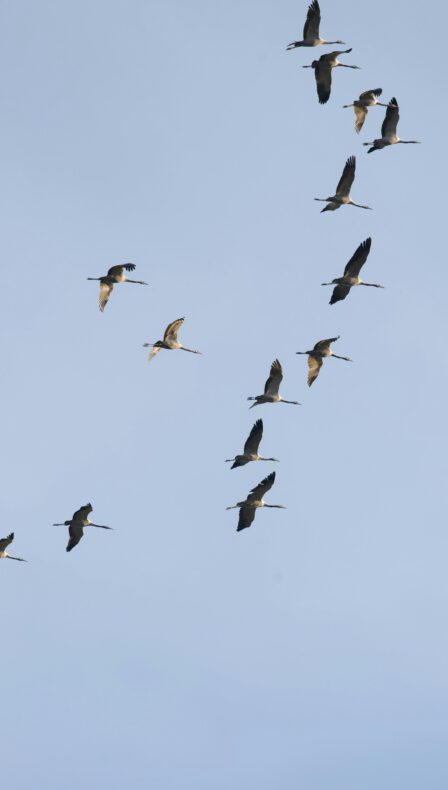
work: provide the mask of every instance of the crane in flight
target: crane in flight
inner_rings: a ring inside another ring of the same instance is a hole
[[[131,272],[135,270],[136,266],[132,263],[125,263],[125,264],[113,266],[108,271],[107,275],[97,278],[87,277],[88,280],[100,281],[99,304],[99,308],[102,313],[109,299],[115,284],[126,282],[147,285],[147,282],[133,280],[126,277],[124,273],[124,270]]]
[[[277,402],[287,403],[295,405],[301,405],[299,402],[286,400],[279,394],[279,387],[283,377],[282,366],[277,358],[271,365],[270,374],[265,384],[263,395],[252,396],[247,398],[248,400],[255,401],[249,408],[253,408],[257,405],[265,403],[279,403]]]
[[[345,267],[343,276],[334,279],[330,282],[321,284],[324,286],[331,285],[336,285],[333,291],[329,304],[332,305],[346,298],[350,292],[352,287],[362,285],[370,287],[383,288],[383,285],[364,282],[359,276],[362,267],[366,261],[370,251],[372,239],[368,236],[358,247]]]
[[[341,177],[337,186],[336,194],[325,199],[315,198],[316,201],[325,202],[328,204],[322,209],[321,213],[327,211],[333,211],[338,209],[343,205],[351,205],[365,209],[371,210],[371,207],[353,202],[350,196],[350,191],[355,177],[356,163],[356,157],[350,156],[347,160]]]
[[[201,354],[201,352],[184,347],[178,340],[178,332],[185,319],[184,316],[170,323],[167,327],[164,334],[163,340],[159,340],[154,343],[144,343],[143,347],[151,347],[152,349],[148,356],[148,361],[150,361],[163,349],[171,350],[180,349],[184,351],[196,354]]]
[[[237,531],[250,527],[255,517],[256,509],[261,507],[278,508],[285,509],[284,505],[272,505],[264,502],[263,497],[271,488],[274,484],[276,473],[272,472],[250,491],[245,500],[237,503],[236,505],[227,507],[227,510],[235,508],[239,508],[239,517]]]
[[[382,94],[382,88],[367,90],[360,94],[358,99],[354,100],[352,104],[343,105],[343,108],[348,108],[353,107],[355,115],[355,130],[358,134],[363,126],[366,117],[368,113],[368,108],[372,106],[378,106],[387,107],[390,105],[379,102],[377,98]]]
[[[237,455],[232,459],[226,459],[226,462],[233,462],[231,468],[232,469],[242,466],[253,461],[270,461],[277,462],[279,459],[271,458],[266,458],[259,455],[258,450],[263,434],[263,423],[261,419],[259,419],[254,424],[244,445],[243,453]]]
[[[313,47],[324,44],[328,45],[335,44],[345,44],[345,42],[339,40],[331,41],[327,41],[321,38],[319,32],[321,17],[321,13],[318,0],[312,0],[308,8],[307,15],[303,30],[303,40],[294,41],[287,46],[286,50],[292,50],[299,47]]]
[[[7,537],[0,539],[0,559],[6,558],[19,561],[27,561],[25,559],[10,555],[6,550],[7,548],[12,542],[14,538],[14,533],[10,533]]]
[[[338,56],[342,54],[346,54],[352,51],[351,47],[350,49],[343,51],[335,51],[322,55],[318,60],[314,60],[310,65],[303,66],[303,68],[310,68],[314,69],[319,103],[323,104],[327,103],[331,93],[332,77],[332,70],[337,67],[342,67],[354,69],[359,69],[360,67],[353,65],[344,64],[338,60]]]
[[[367,153],[382,149],[388,146],[400,143],[405,144],[420,144],[420,141],[412,140],[402,140],[397,134],[397,127],[399,119],[399,107],[395,96],[391,101],[386,110],[385,117],[381,129],[381,138],[376,139],[369,143],[367,142],[363,143],[364,146],[371,146]]]
[[[111,530],[112,527],[101,525],[91,522],[88,516],[93,510],[91,503],[88,503],[77,510],[73,515],[71,519],[61,523],[55,523],[54,526],[69,526],[69,540],[66,549],[69,553],[80,541],[83,536],[85,527],[90,526]]]
[[[303,352],[295,352],[298,354],[308,354],[308,376],[307,380],[308,386],[311,386],[318,376],[323,363],[324,358],[330,356],[347,361],[352,361],[350,358],[336,355],[330,348],[331,344],[337,341],[340,336],[322,340],[316,343],[313,349]]]

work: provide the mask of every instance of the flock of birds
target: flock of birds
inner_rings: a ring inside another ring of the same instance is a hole
[[[362,145],[369,146],[368,153],[399,143],[416,144],[417,140],[401,140],[398,136],[399,107],[395,96],[387,105],[377,100],[382,94],[382,88],[363,91],[358,98],[343,108],[353,107],[355,116],[355,130],[358,134],[363,127],[369,108],[377,105],[387,108],[381,130],[381,137]],[[329,304],[344,300],[349,294],[352,287],[364,285],[369,287],[384,288],[381,284],[367,283],[360,278],[360,273],[370,252],[372,239],[369,237],[360,244],[346,265],[342,276],[321,285],[335,285]],[[256,510],[261,507],[280,508],[285,506],[268,504],[262,499],[274,484],[276,473],[273,471],[248,493],[247,498],[226,509],[239,508],[237,532],[250,527],[255,518]],[[339,62],[338,56],[352,52],[351,48],[324,54],[309,65],[302,67],[314,69],[318,97],[320,104],[326,104],[330,98],[332,82],[332,70],[338,67],[356,69],[360,67]],[[369,206],[356,203],[352,200],[350,193],[355,177],[356,159],[351,155],[346,162],[334,196],[314,199],[328,204],[321,211],[334,211],[345,204],[371,210]],[[345,44],[342,40],[328,41],[319,37],[321,14],[318,0],[313,0],[309,6],[303,32],[303,38],[288,45],[287,50],[324,45]],[[113,266],[101,277],[86,279],[100,281],[99,310],[104,311],[115,285],[126,282],[143,285],[148,285],[144,281],[129,279],[124,272],[133,272],[136,267],[132,262]],[[243,448],[243,452],[225,462],[232,463],[231,470],[256,461],[278,462],[277,458],[261,456],[258,451],[263,435],[263,422],[259,418],[253,426]],[[318,341],[310,350],[295,352],[308,356],[308,373],[307,382],[310,387],[318,376],[325,358],[332,357],[346,361],[352,361],[349,357],[336,355],[330,347],[338,340],[338,336]],[[269,375],[262,394],[248,397],[253,403],[250,408],[267,403],[281,403],[300,405],[298,401],[286,400],[279,392],[283,376],[282,366],[276,358],[271,366]],[[53,526],[68,526],[69,538],[66,551],[70,552],[79,542],[83,536],[85,527],[89,526],[111,530],[111,527],[92,523],[88,517],[92,510],[92,505],[88,503],[77,510],[70,519]],[[143,345],[151,348],[147,361],[151,360],[162,350],[182,350],[196,355],[202,352],[182,346],[177,337],[185,318],[178,318],[166,326],[163,339]],[[27,560],[8,554],[7,549],[14,539],[14,532],[0,540],[0,559]]]

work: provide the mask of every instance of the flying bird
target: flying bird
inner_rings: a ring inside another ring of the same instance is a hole
[[[259,419],[254,424],[244,445],[243,453],[235,456],[233,459],[226,459],[226,462],[233,462],[231,469],[233,469],[244,465],[252,461],[272,461],[277,462],[278,459],[272,458],[266,458],[259,455],[258,450],[263,434],[263,423],[261,419]]]
[[[381,138],[376,139],[371,143],[366,142],[362,144],[370,147],[367,153],[382,149],[388,146],[400,143],[405,144],[420,144],[420,141],[412,140],[401,140],[397,134],[397,127],[399,119],[399,107],[395,96],[391,101],[387,108],[381,130]]]
[[[271,505],[264,502],[263,497],[271,488],[274,484],[276,472],[272,472],[257,485],[250,492],[245,500],[237,503],[236,505],[227,507],[227,510],[235,508],[239,508],[239,517],[237,531],[250,527],[255,517],[256,509],[260,507],[280,508],[285,509],[284,505]]]
[[[73,514],[72,519],[66,521],[62,523],[57,523],[53,526],[69,526],[69,540],[66,549],[69,553],[79,542],[83,536],[84,532],[83,531],[86,526],[92,526],[109,530],[113,529],[112,527],[95,524],[89,520],[88,516],[92,511],[92,506],[90,503],[80,508]]]
[[[339,40],[333,41],[327,41],[321,38],[320,39],[319,30],[321,18],[321,14],[318,0],[313,0],[309,6],[303,32],[303,40],[299,41],[295,41],[289,44],[286,49],[288,50],[292,50],[299,47],[313,47],[324,44],[345,44],[345,42]]]
[[[114,284],[126,282],[147,285],[147,282],[133,280],[128,278],[124,275],[124,270],[130,272],[135,270],[136,266],[132,263],[127,263],[111,267],[108,271],[107,275],[97,278],[88,277],[87,279],[90,280],[100,281],[99,304],[99,310],[103,312],[113,290]]]
[[[355,177],[356,163],[356,157],[350,156],[347,160],[341,177],[337,186],[336,194],[325,199],[314,198],[316,201],[327,202],[328,205],[323,208],[321,212],[337,210],[341,205],[351,205],[365,209],[371,210],[371,207],[353,202],[350,196],[350,191]]]
[[[286,400],[279,394],[279,387],[283,377],[282,366],[277,358],[271,365],[270,374],[265,384],[264,394],[250,397],[246,399],[255,401],[250,408],[252,408],[259,404],[268,403],[275,403],[279,402],[300,405],[299,402]]]
[[[336,285],[333,291],[329,304],[332,305],[346,298],[353,286],[363,285],[369,287],[384,288],[383,285],[364,282],[359,276],[360,271],[366,260],[369,254],[371,246],[371,238],[367,237],[358,247],[344,269],[344,276],[334,279],[328,283],[322,283],[322,285]]]
[[[308,385],[310,387],[318,376],[323,363],[324,358],[332,356],[347,361],[352,361],[349,357],[335,355],[330,347],[332,343],[338,340],[340,336],[322,340],[316,343],[313,349],[303,352],[295,352],[298,354],[308,354],[308,377],[307,381]]]
[[[324,104],[328,101],[331,92],[332,76],[332,69],[339,67],[344,67],[354,69],[359,69],[360,67],[353,65],[349,65],[342,63],[338,60],[338,56],[342,54],[346,54],[352,51],[351,47],[350,49],[343,51],[336,51],[324,54],[318,60],[314,60],[311,65],[302,66],[305,68],[313,68],[315,72],[315,77],[319,103]]]
[[[25,559],[13,556],[7,553],[6,549],[12,542],[14,538],[14,533],[10,533],[7,537],[0,539],[0,559],[7,558],[19,561],[27,561]]]
[[[185,319],[184,317],[176,320],[169,324],[166,329],[164,335],[163,340],[159,340],[154,343],[144,343],[143,347],[151,347],[152,349],[148,356],[148,361],[150,361],[159,353],[161,349],[165,349],[170,350],[179,349],[196,354],[201,354],[201,352],[184,347],[178,340],[178,332]]]
[[[382,93],[382,88],[369,90],[360,94],[358,99],[351,104],[343,105],[343,108],[353,107],[355,115],[355,129],[358,134],[361,130],[368,112],[368,108],[376,105],[384,107],[388,107],[390,105],[379,102],[377,99]]]

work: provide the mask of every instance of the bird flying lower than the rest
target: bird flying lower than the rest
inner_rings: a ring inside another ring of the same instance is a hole
[[[108,271],[107,275],[98,278],[88,277],[88,280],[100,281],[99,304],[99,308],[102,313],[109,299],[115,284],[126,282],[130,283],[147,285],[147,282],[133,280],[128,278],[124,275],[124,270],[130,272],[135,270],[136,266],[132,263],[125,263],[125,264],[113,266]]]
[[[250,491],[245,500],[237,503],[236,505],[227,507],[226,510],[239,508],[239,516],[237,532],[250,527],[255,517],[256,509],[262,507],[285,509],[284,505],[272,505],[264,502],[263,497],[270,489],[274,484],[276,473],[272,472]]]

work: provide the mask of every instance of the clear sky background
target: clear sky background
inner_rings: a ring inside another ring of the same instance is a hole
[[[322,36],[343,39],[354,49],[345,59],[363,71],[336,70],[329,104],[318,105],[313,72],[300,68],[329,49],[284,51],[301,33],[308,3],[295,0],[102,0],[74,2],[4,0],[1,6],[1,145],[2,535],[16,531],[11,553],[28,558],[28,565],[1,562],[2,624],[0,725],[3,786],[9,790],[116,790],[153,787],[159,790],[360,790],[447,790],[448,690],[446,470],[446,316],[445,171],[447,109],[443,103],[445,54],[441,42],[421,42],[421,9],[403,2],[322,1]],[[379,136],[384,109],[373,107],[358,138],[352,110],[341,109],[363,90],[378,87],[400,101],[400,136],[424,141],[422,146],[397,146],[368,156],[360,142]],[[374,243],[363,276],[386,290],[358,288],[333,308],[321,283],[340,275],[357,245],[370,234]],[[252,529],[236,534],[237,511],[225,511],[276,466],[277,480],[267,499],[288,509],[259,511]],[[333,194],[346,158],[358,156],[353,198],[374,208],[369,212],[349,207],[323,216],[313,198]],[[98,284],[86,281],[127,260],[150,286],[117,285],[103,315],[98,310]],[[67,529],[53,526],[90,500],[94,507],[92,519],[115,527],[113,532],[90,529],[74,552],[66,554]],[[263,452],[281,460],[230,471],[224,460],[239,452],[257,417],[264,418]],[[354,358],[354,365],[328,359],[311,390],[306,385],[306,358],[294,354],[339,333],[336,352]],[[204,356],[163,352],[148,366],[142,343],[160,338],[168,322],[186,315],[180,339]],[[260,393],[276,356],[284,367],[283,395],[304,406],[266,405],[248,412],[247,396]],[[432,8],[441,30],[448,26],[445,5],[437,1]]]

